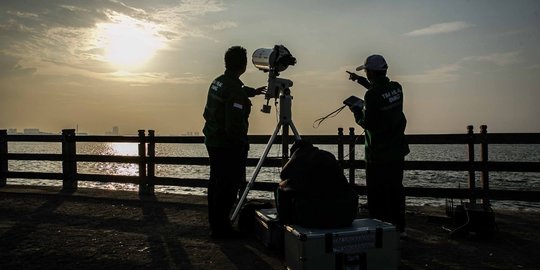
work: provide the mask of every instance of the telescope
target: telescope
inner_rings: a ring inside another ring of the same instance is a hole
[[[275,45],[273,49],[267,48],[262,48],[255,50],[252,57],[252,61],[256,68],[265,72],[277,72],[276,77],[281,72],[287,69],[289,65],[296,65],[296,59],[292,56],[290,52],[285,46],[281,45]]]
[[[253,53],[253,63],[258,69],[269,73],[268,85],[265,97],[267,100],[261,111],[265,113],[270,113],[270,107],[268,104],[270,99],[274,97],[277,106],[277,100],[279,97],[279,121],[264,150],[263,154],[259,160],[251,178],[238,202],[234,211],[229,220],[234,221],[239,213],[240,209],[247,197],[248,192],[252,187],[261,168],[263,163],[267,156],[280,130],[282,130],[282,160],[283,166],[288,159],[288,146],[289,128],[292,130],[296,140],[300,140],[301,138],[292,120],[292,97],[289,89],[293,84],[292,80],[278,78],[280,72],[286,70],[288,66],[296,64],[296,59],[290,54],[289,50],[282,45],[276,45],[271,49],[260,48]]]
[[[296,64],[296,58],[292,56],[289,50],[284,45],[276,45],[272,48],[262,48],[255,50],[252,57],[252,61],[256,68],[264,72],[268,72],[269,76],[267,90],[265,94],[266,103],[261,110],[264,113],[270,113],[271,108],[268,101],[273,98],[277,99],[280,95],[284,93],[288,95],[293,84],[291,80],[280,78],[278,78],[280,72],[287,70],[288,66]]]

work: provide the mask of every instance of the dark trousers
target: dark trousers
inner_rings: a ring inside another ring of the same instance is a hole
[[[212,232],[226,232],[233,229],[229,217],[233,206],[237,198],[241,186],[245,184],[247,152],[247,147],[231,148],[211,147],[207,147],[210,160],[210,176],[207,193],[208,203],[208,215],[210,228]]]
[[[370,161],[366,162],[366,178],[368,207],[370,216],[374,218],[394,224],[401,233],[405,228],[405,195],[404,188],[402,183],[403,179],[404,161],[399,161],[383,162],[376,161],[374,162]]]

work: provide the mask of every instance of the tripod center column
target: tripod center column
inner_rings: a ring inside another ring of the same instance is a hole
[[[293,97],[288,94],[282,94],[280,97],[280,120],[282,124],[289,123],[292,121],[292,109],[291,111],[292,105],[292,98]]]

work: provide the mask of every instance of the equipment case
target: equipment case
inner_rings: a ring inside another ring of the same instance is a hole
[[[400,261],[399,248],[399,235],[394,225],[374,219],[356,219],[350,227],[330,229],[314,229],[306,228],[296,225],[285,225],[284,240],[284,245],[285,258],[288,269],[293,270],[313,270],[322,269],[326,270],[333,269],[384,270],[397,269]]]
[[[256,237],[267,247],[278,250],[283,250],[283,238],[284,230],[282,225],[280,224],[276,208],[270,208],[268,209],[260,209],[255,211],[255,219],[254,232]]]

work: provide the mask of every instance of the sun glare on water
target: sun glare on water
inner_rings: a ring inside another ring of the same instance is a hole
[[[115,14],[111,16],[112,23],[104,23],[97,25],[99,38],[101,45],[105,50],[104,55],[105,60],[118,68],[127,70],[140,67],[149,61],[159,49],[163,48],[164,44],[163,38],[158,34],[158,26],[152,23],[142,21],[125,15]]]
[[[111,143],[109,146],[111,149],[113,155],[130,156],[137,156],[138,154],[138,146],[137,144],[129,143]]]

